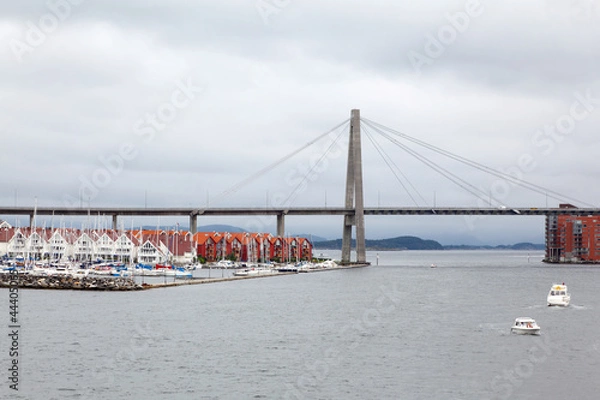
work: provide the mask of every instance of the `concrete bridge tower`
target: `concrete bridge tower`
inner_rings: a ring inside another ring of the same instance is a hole
[[[351,263],[352,226],[356,226],[356,245],[357,263],[366,263],[364,212],[363,180],[362,167],[360,125],[360,110],[354,108],[351,112],[349,145],[348,156],[345,198],[345,207],[348,209],[354,209],[354,215],[345,215],[344,219],[342,245],[342,252],[341,263]]]

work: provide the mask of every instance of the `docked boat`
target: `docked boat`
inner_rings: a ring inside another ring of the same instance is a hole
[[[223,269],[237,268],[238,266],[238,264],[230,260],[222,259],[213,265],[217,268],[225,268]]]
[[[81,268],[81,269],[74,270],[72,274],[73,276],[82,278],[84,277],[88,277],[90,274],[90,270]]]
[[[561,284],[553,284],[548,294],[547,299],[548,306],[568,306],[570,302],[570,294],[568,293],[567,286],[563,283]]]
[[[540,331],[540,327],[533,318],[527,317],[517,317],[511,329],[511,333],[522,334],[538,335]]]
[[[53,268],[49,268],[48,273],[48,275],[52,275],[56,276],[63,275],[72,275],[73,270],[64,265],[57,265]]]
[[[191,270],[187,270],[184,268],[177,268],[175,271],[174,275],[176,279],[191,279],[193,276],[193,272],[192,274]]]
[[[202,269],[203,265],[200,263],[189,263],[191,264],[184,265],[183,268],[188,271],[193,271],[197,269]]]
[[[237,270],[232,274],[235,276],[257,276],[270,275],[278,273],[278,271],[274,269],[262,267],[249,267],[251,268],[246,268]]]
[[[334,261],[330,259],[310,265],[310,263],[307,263],[303,264],[306,265],[308,269],[324,269],[337,268],[338,264]]]
[[[156,264],[154,268],[155,275],[158,276],[175,276],[176,272],[175,267],[171,264]]]

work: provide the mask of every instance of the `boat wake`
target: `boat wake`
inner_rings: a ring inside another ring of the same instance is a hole
[[[559,311],[564,309],[581,310],[586,310],[590,309],[588,306],[571,304],[567,306],[546,306],[546,308],[554,310],[559,310]]]
[[[496,333],[494,334],[506,335],[510,333],[511,332],[507,331],[507,327],[506,323],[483,323],[478,325],[478,331],[483,332]]]
[[[547,305],[539,304],[534,304],[536,305],[531,305],[526,308],[529,309],[541,309],[549,307]]]
[[[577,310],[585,310],[589,309],[588,307],[583,305],[578,305],[572,304],[567,308],[571,308]]]

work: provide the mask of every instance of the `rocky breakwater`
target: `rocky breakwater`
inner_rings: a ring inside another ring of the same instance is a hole
[[[83,290],[102,290],[117,291],[138,290],[145,289],[142,285],[136,284],[132,279],[120,277],[115,278],[93,277],[79,277],[68,275],[43,276],[26,274],[18,274],[18,287],[22,288],[43,289]],[[14,275],[10,274],[2,274],[0,277],[0,287],[9,287],[14,279]],[[14,288],[14,281],[12,285]]]

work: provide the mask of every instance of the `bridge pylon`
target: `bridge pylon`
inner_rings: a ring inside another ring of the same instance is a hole
[[[356,262],[361,263],[366,263],[364,211],[363,181],[361,147],[360,124],[360,109],[351,110],[350,130],[345,197],[345,208],[354,210],[354,214],[344,216],[342,244],[342,252],[341,263],[351,263],[352,227],[356,226],[356,252],[357,258]]]

